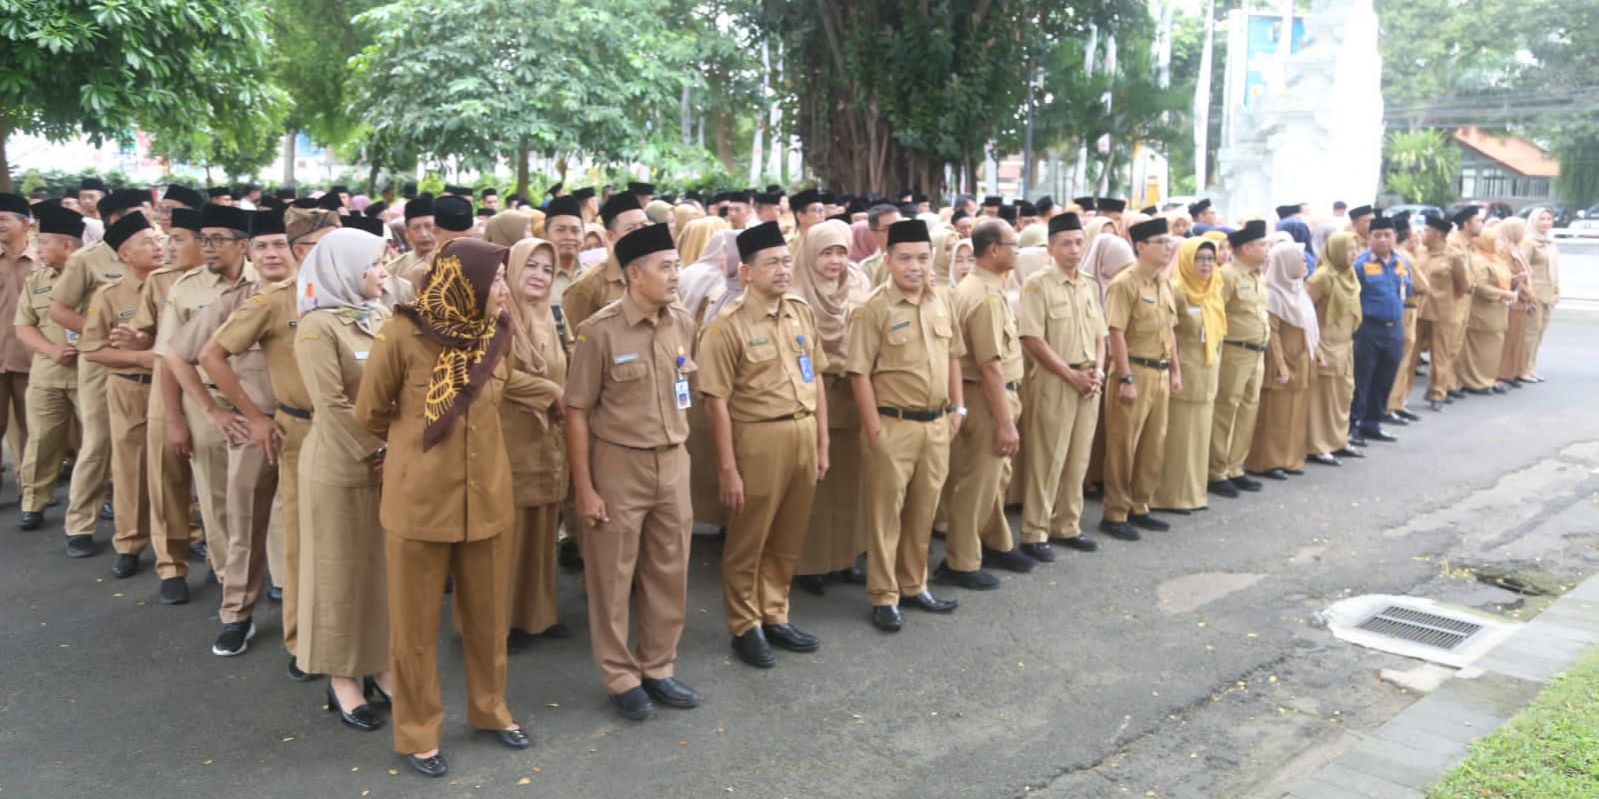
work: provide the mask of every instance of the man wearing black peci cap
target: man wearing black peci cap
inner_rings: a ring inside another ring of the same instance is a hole
[[[627,191],[634,196],[635,201],[642,208],[646,206],[655,198],[656,188],[652,183],[637,181],[632,181],[627,184]]]
[[[170,230],[171,226],[170,221],[172,211],[177,208],[184,208],[198,212],[206,203],[205,198],[197,190],[177,184],[173,184],[168,186],[159,202],[155,205],[156,215],[155,220],[163,230]]]
[[[1094,197],[1089,196],[1078,197],[1073,199],[1073,203],[1078,206],[1080,218],[1085,221],[1097,215],[1097,205]]]
[[[1219,215],[1211,200],[1206,198],[1189,205],[1188,210],[1195,224],[1195,228],[1198,233],[1203,233],[1219,224]],[[1203,230],[1197,228],[1201,225],[1205,225]]]
[[[626,291],[625,275],[613,252],[601,266],[587,270],[570,284],[563,295],[561,307],[568,329],[574,329],[590,316],[606,305],[620,298]],[[648,219],[632,193],[620,192],[611,196],[601,208],[600,213],[608,245],[612,247],[626,235],[649,225]]]
[[[753,197],[756,224],[771,222],[777,222],[781,213],[781,205],[784,195],[777,193],[755,193]]]
[[[1262,273],[1268,254],[1266,223],[1262,220],[1252,220],[1227,236],[1234,257],[1219,269],[1228,331],[1219,352],[1217,391],[1213,411],[1208,472],[1208,491],[1221,497],[1236,498],[1239,491],[1260,491],[1261,483],[1244,474],[1244,462],[1252,445],[1257,418],[1259,398],[1265,375],[1264,355],[1269,337],[1266,284]]]
[[[1464,342],[1465,328],[1465,311],[1469,310],[1470,279],[1467,264],[1469,254],[1451,243],[1449,236],[1454,227],[1451,220],[1427,214],[1422,235],[1425,256],[1419,267],[1428,287],[1420,307],[1417,336],[1430,342],[1431,359],[1426,397],[1430,411],[1441,412],[1445,404],[1463,396],[1458,390],[1455,366]],[[1475,215],[1475,207],[1468,209]]]
[[[113,220],[104,218],[98,207],[100,201],[106,197],[110,191],[104,181],[98,178],[86,177],[81,180],[76,194],[79,204],[80,212],[84,214],[85,218],[100,221],[107,225],[113,224]]]
[[[1372,221],[1375,217],[1375,212],[1373,207],[1369,205],[1363,205],[1349,210],[1348,215],[1351,230],[1355,239],[1352,251],[1357,252],[1364,250]]]
[[[571,193],[572,197],[581,203],[583,220],[585,225],[593,221],[598,215],[600,204],[594,187],[590,186],[576,189]]]
[[[786,241],[791,249],[796,247],[810,228],[826,219],[825,208],[820,191],[813,189],[806,189],[790,197],[790,205],[795,221],[795,229]]]
[[[996,195],[986,195],[981,204],[981,209],[978,215],[996,218],[1000,216],[1001,209],[1005,207],[1003,197]]]
[[[417,282],[426,273],[433,254],[440,244],[435,218],[435,199],[429,194],[425,194],[407,201],[403,208],[404,232],[409,251],[384,266],[389,274],[410,282],[415,289]]]
[[[1404,299],[1412,284],[1394,247],[1394,220],[1377,215],[1371,222],[1368,237],[1369,249],[1357,257],[1352,269],[1361,285],[1362,321],[1353,338],[1356,386],[1352,403],[1350,443],[1355,446],[1364,446],[1368,439],[1391,442],[1398,439],[1380,428],[1380,422],[1387,414],[1390,393],[1404,353]]]
[[[964,353],[947,294],[933,286],[933,261],[930,236],[924,221],[903,220],[889,227],[884,261],[887,278],[852,315],[847,365],[865,444],[863,504],[866,511],[868,588],[872,624],[887,633],[902,628],[901,604],[936,613],[951,613],[959,606],[957,601],[939,599],[927,590],[927,559],[932,520],[949,466],[949,444],[966,417],[959,359]]]
[[[1165,219],[1158,217],[1132,226],[1129,230],[1137,261],[1112,279],[1105,295],[1105,312],[1109,335],[1110,372],[1106,383],[1117,387],[1105,406],[1104,508],[1099,530],[1121,540],[1139,540],[1138,528],[1159,531],[1170,529],[1167,523],[1150,515],[1149,502],[1157,486],[1164,460],[1169,395],[1181,390],[1181,371],[1176,344],[1177,311],[1172,286],[1159,272],[1169,264],[1175,244]]]
[[[1120,226],[1126,206],[1126,200],[1107,198],[1098,198],[1095,202],[1098,215],[1111,218]]]

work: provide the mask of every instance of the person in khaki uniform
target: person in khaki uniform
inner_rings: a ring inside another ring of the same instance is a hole
[[[569,492],[564,426],[558,401],[542,412],[517,403],[502,403],[500,414],[512,475],[516,516],[510,549],[508,648],[514,652],[537,638],[567,638],[571,633],[558,619],[556,600],[556,540],[562,504]],[[564,386],[567,369],[566,343],[559,337],[551,303],[558,251],[548,240],[524,239],[511,248],[507,263],[508,311],[514,323],[508,363],[514,370]]]
[[[696,707],[701,697],[674,677],[678,643],[684,627],[691,516],[686,411],[692,403],[687,376],[697,370],[693,352],[696,329],[687,312],[675,304],[679,264],[667,224],[661,223],[639,229],[618,239],[613,254],[628,285],[622,299],[597,311],[579,326],[566,388],[567,446],[583,539],[584,567],[594,658],[612,702],[623,717],[639,721],[653,714],[655,701],[674,707]],[[630,616],[636,615],[636,648],[627,647]]]
[[[1048,252],[1052,263],[1029,278],[1021,291],[1018,332],[1028,357],[1023,384],[1023,404],[1028,410],[1022,426],[1024,491],[1020,533],[1024,553],[1045,563],[1054,559],[1052,540],[1079,551],[1095,551],[1098,544],[1081,532],[1083,486],[1099,414],[1107,331],[1096,282],[1078,270],[1087,247],[1079,215],[1065,212],[1051,218],[1048,229]]]
[[[388,442],[375,456],[383,465],[382,525],[386,542],[390,630],[388,658],[394,666],[393,710],[395,750],[423,775],[442,776],[448,769],[439,747],[444,714],[437,679],[438,628],[446,574],[454,575],[454,606],[465,652],[469,725],[493,732],[504,746],[524,750],[533,742],[512,718],[505,701],[508,564],[515,516],[511,469],[501,425],[503,399],[544,412],[559,395],[558,384],[511,369],[504,357],[511,345],[512,324],[505,313],[507,248],[481,240],[464,238],[446,243],[435,256],[427,284],[413,305],[401,305],[376,336],[353,413],[364,437]],[[323,240],[321,249],[364,233],[341,231]],[[315,253],[308,269],[319,267]],[[325,412],[319,404],[317,425]]]
[[[1159,273],[1168,265],[1175,242],[1163,217],[1132,225],[1128,230],[1138,259],[1133,266],[1114,277],[1106,291],[1106,312],[1112,368],[1110,376],[1117,386],[1117,395],[1105,404],[1104,509],[1099,529],[1117,539],[1138,540],[1139,534],[1135,527],[1157,531],[1169,529],[1169,524],[1149,515],[1149,503],[1159,479],[1165,444],[1169,396],[1182,389],[1182,375],[1174,330],[1177,310],[1171,286]]]
[[[227,549],[219,614],[223,629],[210,650],[219,657],[241,654],[254,634],[253,610],[261,592],[268,541],[281,522],[274,508],[278,485],[278,468],[268,463],[265,451],[249,440],[249,425],[231,402],[204,383],[206,379],[195,367],[202,349],[231,314],[263,287],[293,277],[298,269],[284,230],[282,211],[266,205],[250,218],[250,258],[258,279],[230,288],[182,327],[169,341],[165,361],[170,374],[181,383],[186,397],[228,441],[226,499]],[[263,353],[256,347],[229,360],[230,370],[245,391],[250,405],[260,414],[270,413],[276,406]]]
[[[78,384],[78,410],[81,439],[70,482],[68,506],[63,521],[66,536],[93,535],[106,499],[112,468],[106,366],[81,356],[77,362]],[[123,276],[126,268],[118,258],[115,250],[102,239],[73,253],[52,288],[49,318],[65,330],[67,343],[77,344],[85,323],[84,315],[96,289]],[[129,214],[144,213],[141,205],[148,197],[141,192],[121,190],[104,197],[97,210],[107,225],[113,225]],[[122,552],[112,565],[114,576],[129,577],[138,569],[138,557]]]
[[[1380,420],[1401,426],[1421,421],[1421,417],[1409,411],[1406,405],[1426,342],[1419,334],[1420,322],[1420,310],[1429,292],[1429,286],[1422,270],[1417,267],[1422,263],[1425,250],[1420,245],[1422,236],[1412,233],[1408,216],[1402,215],[1389,225],[1395,239],[1393,250],[1400,276],[1405,278],[1402,321],[1403,351],[1397,373],[1386,401],[1386,413]]]
[[[1021,387],[1023,356],[1015,318],[1006,295],[1016,263],[1017,234],[1007,222],[987,219],[973,228],[973,247],[978,256],[976,266],[952,291],[953,315],[965,350],[960,359],[969,414],[950,444],[950,470],[944,492],[948,502],[947,559],[933,572],[936,581],[973,590],[991,590],[999,587],[999,580],[981,569],[986,566],[1022,573],[1030,572],[1037,561],[1017,551],[1003,508],[1011,480],[1011,460],[1020,449]]]
[[[1317,267],[1307,282],[1307,289],[1317,311],[1321,354],[1326,363],[1317,369],[1312,379],[1307,446],[1308,461],[1328,466],[1341,466],[1340,457],[1361,458],[1365,455],[1349,445],[1349,421],[1355,386],[1353,350],[1353,335],[1361,324],[1360,283],[1353,270],[1353,235],[1345,230],[1332,235],[1322,250]]]
[[[9,320],[14,319],[25,281],[39,266],[37,255],[29,245],[29,230],[32,211],[26,199],[17,194],[0,194],[0,319]],[[12,445],[14,459],[19,462],[25,450],[28,437],[26,399],[32,356],[31,350],[15,335],[15,326],[0,327],[0,437],[5,437]]]
[[[966,349],[955,327],[951,301],[943,290],[934,288],[931,238],[925,222],[907,219],[889,226],[884,263],[889,276],[852,315],[847,365],[857,409],[861,417],[865,477],[862,491],[867,515],[868,592],[873,625],[888,633],[902,628],[901,602],[931,613],[952,613],[959,602],[940,599],[926,589],[928,550],[933,516],[949,466],[949,445],[966,415],[960,360]]]
[[[1270,334],[1266,356],[1267,378],[1263,387],[1258,422],[1245,466],[1247,471],[1270,479],[1285,480],[1289,474],[1302,474],[1307,451],[1311,383],[1314,369],[1325,363],[1319,351],[1319,331],[1314,304],[1304,286],[1306,265],[1304,245],[1289,241],[1273,244],[1266,272]]]
[[[1520,251],[1530,273],[1530,282],[1533,298],[1529,305],[1524,336],[1526,364],[1521,378],[1523,382],[1540,383],[1546,379],[1537,373],[1537,360],[1543,337],[1553,312],[1561,297],[1558,264],[1559,251],[1550,232],[1555,222],[1550,208],[1540,208],[1529,215],[1528,230],[1520,245]]]
[[[619,299],[626,291],[626,282],[620,265],[613,253],[601,267],[587,270],[572,281],[563,294],[561,305],[568,329],[575,330],[585,320],[606,305]],[[623,237],[650,224],[648,218],[633,196],[626,192],[619,192],[606,201],[600,212],[608,245],[612,247]]]
[[[1509,320],[1509,307],[1516,300],[1518,284],[1512,275],[1508,256],[1501,250],[1502,225],[1485,230],[1476,237],[1471,253],[1472,289],[1465,344],[1458,369],[1466,392],[1481,395],[1506,392],[1510,389],[1497,378]]]
[[[1452,401],[1455,381],[1455,361],[1463,344],[1465,327],[1459,311],[1470,291],[1470,280],[1465,255],[1449,245],[1447,237],[1453,225],[1448,219],[1428,215],[1423,233],[1423,243],[1427,254],[1418,269],[1425,275],[1428,288],[1419,316],[1418,336],[1431,340],[1431,359],[1426,397],[1429,409],[1435,412],[1443,412],[1445,403]]]
[[[1225,234],[1207,234],[1186,240],[1180,245],[1172,286],[1178,310],[1177,336],[1179,358],[1184,367],[1182,391],[1173,392],[1168,411],[1168,429],[1160,480],[1151,501],[1153,511],[1185,515],[1208,507],[1207,479],[1214,403],[1218,389],[1220,352],[1227,328],[1221,277],[1217,271],[1221,245],[1225,242]]]
[[[1244,462],[1253,439],[1260,393],[1264,376],[1264,356],[1269,336],[1265,286],[1262,275],[1267,253],[1266,224],[1259,220],[1253,220],[1228,236],[1233,252],[1233,261],[1220,269],[1227,319],[1226,338],[1221,349],[1217,396],[1214,405],[1208,480],[1210,493],[1235,499],[1240,491],[1259,491],[1262,484],[1244,474]]]
[[[112,448],[117,561],[112,574],[121,578],[133,575],[140,552],[151,543],[149,494],[147,489],[145,447],[153,354],[146,350],[124,350],[111,346],[109,335],[114,328],[134,316],[144,281],[161,265],[163,259],[160,241],[143,213],[125,215],[106,230],[104,241],[129,271],[123,276],[97,289],[86,315],[84,333],[78,344],[82,356],[107,368],[111,377],[106,386]],[[154,542],[158,549],[157,568],[164,590],[168,579],[180,578],[172,563],[182,563],[188,552],[187,535]]]
[[[700,338],[698,388],[704,398],[718,462],[720,502],[730,513],[722,561],[724,607],[735,653],[748,664],[765,669],[776,664],[770,643],[794,652],[815,652],[821,641],[789,622],[789,588],[808,527],[817,484],[826,474],[829,458],[826,396],[818,388],[817,374],[828,366],[811,309],[803,299],[787,294],[793,274],[793,261],[777,222],[765,222],[743,230],[736,239],[741,263],[737,280],[744,291],[705,326]]]
[[[16,338],[33,352],[26,402],[28,427],[32,430],[18,464],[18,477],[21,488],[19,527],[26,530],[39,528],[68,450],[77,405],[76,346],[67,343],[66,331],[49,317],[50,294],[67,260],[81,247],[85,224],[81,215],[58,206],[42,206],[34,210],[40,226],[33,245],[39,263],[24,282],[13,320]],[[89,557],[96,551],[92,535],[67,536],[66,549],[70,557]]]

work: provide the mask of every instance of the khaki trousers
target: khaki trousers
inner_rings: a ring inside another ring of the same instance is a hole
[[[73,388],[47,388],[29,385],[26,402],[28,436],[18,468],[18,478],[21,485],[21,511],[26,512],[43,512],[49,502],[69,447],[72,422],[77,406],[77,390]]]
[[[1103,519],[1112,522],[1125,522],[1129,514],[1143,515],[1149,513],[1149,502],[1159,481],[1164,455],[1170,392],[1170,372],[1133,365],[1137,398],[1131,402],[1124,402],[1112,393],[1106,405],[1106,436]],[[1107,385],[1119,387],[1114,369]],[[1251,428],[1254,412],[1252,401],[1248,413]]]
[[[733,449],[744,489],[744,508],[729,518],[722,562],[724,606],[731,635],[739,636],[758,626],[787,624],[789,608],[789,588],[809,527],[811,510],[817,486],[817,433],[815,416],[795,420],[732,424]]]
[[[688,562],[692,524],[689,459],[683,445],[665,452],[634,450],[594,439],[591,448],[591,471],[596,477],[595,487],[606,506],[610,521],[595,525],[582,522],[585,585],[589,608],[590,633],[596,665],[610,694],[620,694],[638,686],[643,678],[663,679],[674,675],[678,644],[684,627]],[[629,621],[634,619],[635,647],[628,648]]]
[[[67,536],[95,533],[100,506],[107,498],[106,491],[111,475],[111,438],[108,405],[108,372],[105,367],[80,357],[78,361],[79,382],[77,396],[81,438],[70,483],[68,508],[65,516],[64,531]]]
[[[1010,458],[995,455],[994,446],[997,423],[980,384],[967,383],[965,390],[969,414],[951,443],[949,474],[949,526],[946,535],[946,558],[951,569],[966,572],[980,570],[983,547],[1007,553],[1015,547],[1012,534],[1003,509],[1012,474]],[[1019,424],[1022,410],[1021,400],[1016,392],[1006,391],[1011,419]]]
[[[1402,318],[1404,350],[1388,400],[1387,408],[1390,413],[1403,409],[1413,384],[1415,372],[1418,367],[1423,337],[1419,328],[1425,326],[1418,319],[1417,308],[1405,307]]]
[[[394,680],[392,715],[395,751],[406,755],[439,748],[444,714],[437,673],[437,647],[445,575],[452,575],[455,588],[452,602],[462,638],[468,699],[467,722],[476,729],[501,730],[514,724],[505,701],[506,671],[506,588],[510,544],[506,535],[470,542],[443,543],[412,540],[386,535],[387,584],[404,589],[388,591],[389,653]]]
[[[281,519],[275,499],[278,489],[278,468],[268,464],[264,452],[252,442],[239,447],[227,448],[227,476],[226,495],[227,551],[224,561],[225,571],[221,572],[222,596],[219,618],[225,624],[249,619],[260,596],[269,530],[280,525]]]
[[[150,503],[147,485],[146,443],[147,413],[151,385],[114,375],[108,378],[106,390],[112,449],[112,474],[116,532],[113,545],[119,554],[138,554],[151,544]],[[173,570],[172,563],[184,564],[188,543],[185,529],[184,534],[176,537],[158,537],[154,541],[158,574],[162,579],[183,576],[183,572]]]
[[[29,373],[25,371],[0,372],[0,436],[10,443],[13,450],[14,463],[20,464],[24,457],[29,430],[27,419],[26,397],[29,385]]]
[[[797,575],[823,575],[852,567],[865,549],[865,521],[862,515],[862,458],[859,422],[846,375],[823,375],[827,392],[829,432],[829,472],[818,485],[812,503],[809,528],[796,570]]]
[[[280,517],[282,530],[283,560],[283,572],[273,572],[282,590],[281,614],[285,649],[293,656],[297,656],[299,574],[300,568],[299,460],[303,444],[311,429],[311,422],[280,412],[276,414],[275,421],[284,432],[282,449],[278,456]]]
[[[229,455],[227,441],[201,409],[188,396],[183,397],[184,416],[190,431],[192,452],[190,467],[193,476],[195,498],[199,508],[207,545],[209,565],[219,575],[226,573],[226,558],[230,548],[229,523],[227,519]],[[218,403],[225,408],[232,408],[224,399]]]
[[[901,596],[912,596],[925,590],[932,517],[949,468],[950,422],[947,417],[925,423],[881,416],[881,430],[875,442],[867,440],[863,423],[864,494],[867,534],[868,596],[872,606],[897,605]]]
[[[1432,321],[1429,325],[1431,332],[1431,356],[1429,370],[1429,382],[1426,395],[1428,400],[1443,401],[1448,391],[1457,389],[1456,366],[1464,341],[1465,325],[1455,321]]]
[[[160,398],[163,381],[170,378],[163,369],[157,371],[150,387],[151,407],[147,414],[146,443],[145,447],[147,483],[151,513],[151,531],[157,541],[169,541],[180,537],[186,542],[191,539],[192,507],[194,499],[191,460],[174,456],[167,446],[165,410]],[[173,561],[168,547],[157,548],[157,568],[164,578],[168,576],[185,577],[188,571],[186,543],[182,554]],[[191,427],[191,444],[198,454],[199,445],[195,430]],[[112,377],[113,384],[122,378]]]
[[[510,549],[510,569],[507,588],[509,628],[535,634],[543,633],[557,623],[556,594],[556,538],[561,502],[517,508]]]
[[[1099,424],[1100,396],[1083,397],[1064,380],[1041,370],[1024,383],[1026,414],[1022,431],[1025,485],[1020,539],[1025,543],[1040,543],[1052,538],[1071,538],[1080,534],[1080,522],[1083,506],[1083,486],[1089,463],[1095,431]]]
[[[1220,348],[1221,358],[1219,369],[1218,391],[1214,405],[1208,480],[1214,482],[1244,475],[1243,466],[1253,439],[1258,411],[1259,396],[1264,375],[1264,355],[1238,346],[1224,343]],[[1107,385],[1107,406],[1117,405],[1115,387]],[[1133,367],[1133,374],[1140,377],[1141,367]],[[1139,390],[1141,398],[1143,391],[1141,381]]]
[[[1535,301],[1529,311],[1525,327],[1525,338],[1526,374],[1536,374],[1539,350],[1553,312],[1554,303]]]

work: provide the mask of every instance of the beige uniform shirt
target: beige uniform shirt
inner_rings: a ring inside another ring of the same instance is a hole
[[[312,410],[311,400],[300,374],[294,351],[294,340],[299,324],[295,298],[295,280],[285,280],[254,293],[233,312],[211,337],[230,355],[236,356],[258,346],[265,356],[267,369],[276,401],[307,413]]]
[[[864,303],[851,314],[846,372],[869,375],[879,404],[904,410],[943,410],[949,405],[949,361],[965,354],[964,342],[956,333],[951,305],[945,289],[925,288],[918,302],[914,302],[891,281],[874,290]]]
[[[566,327],[575,330],[584,321],[607,305],[621,298],[627,292],[621,270],[613,255],[608,256],[602,267],[588,269],[571,282],[563,293],[561,306]]]
[[[732,301],[704,330],[700,338],[698,388],[702,394],[725,400],[733,422],[763,422],[816,410],[819,376],[827,361],[815,329],[813,310],[804,300],[791,294],[780,298],[776,309],[765,308],[746,294]],[[810,362],[802,366],[801,358]]]
[[[28,277],[23,286],[13,320],[16,327],[36,327],[48,342],[59,346],[66,344],[66,330],[50,318],[49,311],[53,287],[62,270],[40,265]],[[28,385],[42,388],[63,389],[75,388],[78,382],[76,365],[63,366],[41,353],[33,353]]]
[[[1003,377],[1006,382],[1021,381],[1023,374],[1023,358],[1016,318],[1011,311],[1005,291],[1005,279],[985,269],[975,268],[958,284],[953,293],[953,310],[966,352],[961,357],[962,376],[973,383],[978,380],[980,364],[1001,360]]]
[[[1219,270],[1223,280],[1222,292],[1225,303],[1227,326],[1226,340],[1265,346],[1269,337],[1269,329],[1264,278],[1262,272],[1251,272],[1236,263],[1230,263]]]
[[[85,329],[78,345],[80,352],[87,353],[109,346],[109,332],[119,324],[130,322],[136,313],[144,282],[130,271],[127,275],[100,287],[95,293],[85,314]],[[151,370],[139,367],[108,367],[112,374],[151,375]]]
[[[1108,327],[1123,330],[1129,356],[1157,360],[1169,360],[1176,350],[1175,331],[1177,312],[1175,297],[1168,281],[1157,274],[1145,277],[1135,265],[1121,272],[1111,280],[1106,293],[1105,315]]]
[[[1036,273],[1028,279],[1021,293],[1021,310],[1018,326],[1020,337],[1040,339],[1068,364],[1078,366],[1097,362],[1097,345],[1109,332],[1100,303],[1096,281],[1079,272],[1074,280],[1058,267],[1051,266]]]
[[[15,318],[31,274],[41,268],[30,246],[14,256],[0,252],[0,319],[10,320]],[[33,352],[16,337],[14,326],[0,326],[0,371],[14,373],[28,373],[32,364]]]
[[[52,292],[52,300],[74,309],[81,314],[85,312],[95,290],[108,283],[123,277],[126,268],[111,247],[102,241],[79,249],[68,258],[61,275],[55,282]]]
[[[226,290],[217,300],[201,310],[167,341],[168,350],[191,363],[195,363],[203,346],[234,312],[260,288],[260,281],[252,281]],[[275,411],[276,402],[266,364],[264,352],[257,345],[229,358],[229,362],[248,397],[258,410],[269,416]]]
[[[685,410],[679,408],[675,383],[696,371],[694,323],[680,306],[667,306],[651,317],[625,294],[620,301],[606,306],[579,325],[566,387],[565,405],[587,411],[592,436],[609,443],[630,448],[647,449],[685,442],[689,434]]]

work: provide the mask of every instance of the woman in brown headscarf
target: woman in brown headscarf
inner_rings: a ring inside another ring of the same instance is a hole
[[[679,228],[676,234],[676,242],[681,263],[690,264],[700,260],[709,242],[717,232],[729,229],[729,225],[726,220],[719,217],[701,217],[690,221]]]
[[[501,421],[511,465],[516,516],[512,536],[509,588],[509,648],[515,652],[538,637],[565,638],[570,634],[557,617],[555,547],[561,505],[567,494],[568,482],[563,425],[557,413],[539,412],[513,402],[501,406]],[[564,386],[567,363],[550,304],[556,259],[555,247],[548,241],[525,238],[510,250],[506,276],[509,297],[506,306],[513,323],[509,359],[511,369]],[[558,400],[550,408],[560,408]]]
[[[502,246],[509,247],[531,235],[531,217],[528,213],[517,210],[505,210],[491,217],[485,225],[483,238],[488,242]]]
[[[1321,465],[1340,466],[1339,456],[1361,458],[1363,454],[1348,446],[1349,420],[1355,384],[1352,339],[1363,318],[1360,301],[1360,282],[1353,270],[1353,234],[1347,231],[1332,233],[1320,252],[1317,267],[1305,285],[1317,312],[1322,362],[1312,376],[1307,444],[1308,459]]]
[[[1509,262],[1501,253],[1499,225],[1490,225],[1474,238],[1470,254],[1471,292],[1465,344],[1456,369],[1465,391],[1475,394],[1505,393],[1509,388],[1496,379],[1509,319],[1509,305],[1517,298]]]
[[[1307,269],[1303,245],[1291,240],[1275,242],[1270,251],[1265,276],[1270,334],[1265,355],[1266,377],[1262,386],[1257,423],[1245,466],[1245,471],[1272,479],[1286,480],[1288,474],[1301,474],[1306,457],[1311,372],[1323,362],[1318,350],[1319,331],[1314,304],[1304,286]]]
[[[850,312],[870,294],[869,280],[847,258],[852,236],[849,224],[831,219],[811,227],[800,240],[794,260],[794,293],[806,300],[814,312],[817,331],[830,366],[821,375],[829,409],[829,472],[817,487],[809,533],[795,572],[795,584],[820,595],[827,577],[832,575],[853,583],[865,583],[856,558],[865,551],[865,526],[861,511],[861,461],[857,414],[844,365],[847,359],[847,324]]]
[[[1526,327],[1530,304],[1534,300],[1530,282],[1530,270],[1520,246],[1526,234],[1526,221],[1518,217],[1511,217],[1500,223],[1500,248],[1509,268],[1517,299],[1509,306],[1507,327],[1497,376],[1500,383],[1513,388],[1522,388],[1526,359]]]
[[[1177,267],[1172,287],[1178,310],[1176,333],[1182,372],[1182,390],[1170,396],[1164,467],[1150,506],[1156,509],[1183,514],[1207,507],[1207,470],[1214,403],[1219,381],[1218,352],[1226,331],[1225,303],[1217,263],[1217,244],[1205,238],[1185,239],[1177,252]]]
[[[512,369],[506,358],[514,334],[505,309],[507,248],[464,237],[445,243],[435,259],[428,282],[413,305],[401,305],[377,336],[361,385],[355,416],[370,433],[389,442],[384,460],[381,517],[385,530],[389,585],[390,657],[394,670],[393,719],[396,749],[417,772],[440,777],[448,769],[438,745],[444,716],[437,679],[436,646],[445,575],[453,576],[456,615],[465,653],[469,725],[492,732],[507,747],[524,750],[532,741],[513,720],[505,702],[508,567],[515,514],[511,470],[501,424],[501,401],[511,400],[544,414],[560,392],[556,383]]]

